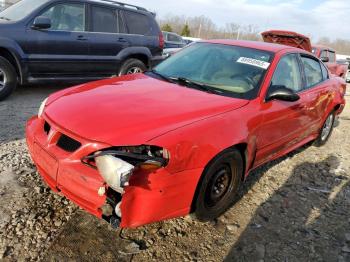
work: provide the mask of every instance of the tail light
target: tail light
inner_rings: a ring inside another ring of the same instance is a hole
[[[162,50],[164,47],[164,37],[162,33],[160,33],[159,36],[159,46]]]

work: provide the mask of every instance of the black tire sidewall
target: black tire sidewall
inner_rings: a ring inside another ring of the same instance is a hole
[[[125,75],[128,70],[133,67],[138,67],[142,69],[142,71],[146,71],[147,69],[146,65],[141,61],[137,59],[131,58],[126,60],[121,67],[118,75],[121,76],[121,75]]]
[[[331,137],[334,127],[335,117],[335,113],[333,110],[329,115],[328,114],[326,119],[322,124],[322,126],[319,132],[319,134],[317,138],[314,143],[314,145],[318,147],[322,146],[327,143],[328,139]],[[326,139],[322,139],[322,131],[325,124],[325,123],[330,115],[333,115],[333,119],[331,129]]]
[[[223,152],[211,161],[204,171],[197,189],[198,191],[195,202],[195,214],[197,218],[201,221],[209,221],[215,219],[227,210],[231,206],[234,201],[241,181],[241,177],[243,173],[243,162],[242,157],[239,151],[235,149],[231,149]],[[205,194],[211,178],[222,164],[229,164],[231,168],[231,177],[230,190],[225,194],[224,199],[220,200],[218,204],[213,207],[208,208],[205,202]]]
[[[6,76],[7,81],[4,88],[0,91],[0,101],[8,97],[15,89],[17,85],[17,75],[15,70],[11,63],[9,61],[2,57],[0,57],[0,68],[4,73]]]

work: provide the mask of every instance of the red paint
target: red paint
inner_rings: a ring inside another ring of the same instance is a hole
[[[290,31],[276,30],[270,30],[272,31],[267,31],[262,33],[262,36],[264,41],[270,43],[274,43],[281,44],[298,48],[311,52],[312,50],[310,38],[306,36],[295,32]]]
[[[301,98],[298,102],[264,101],[274,71],[281,56],[289,52],[306,52],[300,49],[265,43],[239,41],[221,40],[208,42],[245,46],[275,52],[274,58],[263,82],[258,97],[250,101],[215,95],[179,86],[142,75],[135,75],[99,81],[64,90],[50,96],[44,113],[41,119],[34,117],[28,121],[26,131],[29,151],[43,178],[53,190],[59,191],[92,214],[101,217],[100,207],[105,203],[105,197],[97,194],[98,188],[105,184],[97,170],[85,165],[80,161],[83,157],[104,148],[119,146],[149,144],[167,148],[171,156],[168,166],[152,173],[138,172],[131,177],[130,186],[126,187],[121,206],[122,214],[121,227],[136,227],[141,225],[188,214],[190,210],[196,187],[203,171],[208,162],[225,149],[240,144],[246,145],[246,167],[244,177],[254,168],[266,162],[279,157],[291,151],[316,137],[327,115],[339,105],[338,115],[346,104],[343,95],[345,84],[340,78],[332,78],[311,89],[300,93]],[[56,146],[57,138],[63,133],[82,143],[82,147],[73,153],[68,153]],[[45,120],[53,127],[48,136],[43,129]]]
[[[325,57],[329,59],[329,61],[325,63],[331,73],[337,76],[341,77],[345,79],[347,73],[347,69],[348,69],[346,65],[338,64],[336,62],[336,51],[331,48],[324,46],[318,45],[314,45],[313,48],[314,55],[318,57],[319,58]],[[334,53],[334,56],[331,56],[330,53]]]

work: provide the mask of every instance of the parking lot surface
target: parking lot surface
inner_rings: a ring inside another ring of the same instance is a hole
[[[201,223],[189,216],[144,226],[137,229],[114,230],[108,224],[89,215],[63,197],[52,193],[47,186],[43,184],[27,152],[24,137],[24,128],[26,120],[32,115],[36,113],[41,102],[48,94],[63,87],[21,87],[7,100],[0,103],[0,259],[7,261],[22,260],[71,261],[147,261],[151,260],[194,261],[341,261],[350,261],[350,96],[346,96],[348,104],[328,143],[324,147],[318,148],[308,144],[283,158],[268,164],[251,173],[241,190],[236,204],[216,221],[209,223]]]

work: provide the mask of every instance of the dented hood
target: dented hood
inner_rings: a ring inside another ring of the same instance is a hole
[[[142,74],[138,74],[95,82],[64,90],[50,96],[45,111],[45,115],[59,126],[87,139],[107,143],[111,145],[142,144],[162,134],[200,120],[241,107],[249,103],[247,100],[238,99],[211,94],[159,80]]]
[[[280,44],[294,47],[299,48],[305,50],[309,52],[312,52],[312,48],[311,43],[309,37],[306,36],[298,33],[289,31],[271,30],[272,31],[267,31],[262,33],[263,40],[266,42]]]

